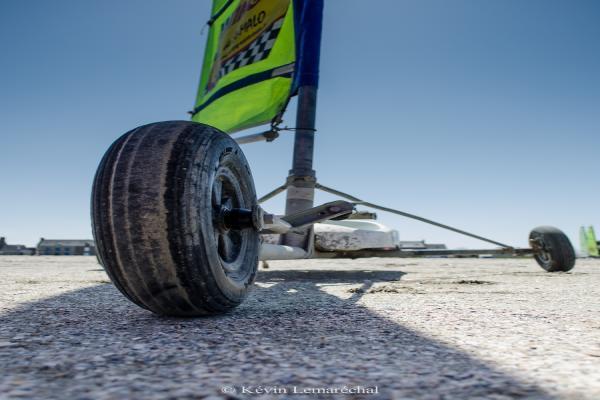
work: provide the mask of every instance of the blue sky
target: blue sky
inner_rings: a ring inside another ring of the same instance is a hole
[[[546,223],[560,227],[575,240],[580,224],[600,224],[599,202],[600,96],[600,5],[598,1],[508,0],[437,0],[387,1],[326,0],[322,49],[315,166],[320,182],[375,202],[412,212],[516,245],[525,245],[530,228]],[[161,120],[186,119],[195,97],[205,39],[201,34],[210,9],[209,0],[39,1],[3,0],[0,6],[0,234],[13,243],[35,244],[40,237],[73,238],[90,237],[89,200],[92,178],[102,154],[116,137],[135,126]],[[251,164],[259,195],[284,182],[291,163],[292,134],[286,134],[273,144],[248,144],[243,148]],[[420,239],[474,248],[485,244],[409,220],[379,213],[381,221],[398,229],[403,240]],[[268,211],[283,211],[283,196],[266,203]],[[285,122],[293,126],[293,102]],[[332,199],[328,196],[317,195],[318,202]]]

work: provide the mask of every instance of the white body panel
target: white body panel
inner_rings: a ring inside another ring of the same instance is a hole
[[[344,220],[340,221],[330,221],[314,224],[314,242],[316,251],[353,251],[367,249],[396,249],[399,245],[399,236],[397,231],[373,220]],[[263,234],[260,256],[260,260],[300,259],[311,256],[300,248],[278,245],[280,234]]]
[[[343,220],[341,221],[328,221],[324,223],[318,223],[314,225],[315,241],[315,249],[322,251],[351,251],[365,249],[384,249],[397,248],[399,241],[399,236],[397,231],[389,228],[373,220]]]

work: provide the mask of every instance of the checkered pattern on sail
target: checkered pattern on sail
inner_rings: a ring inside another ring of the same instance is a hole
[[[247,48],[223,63],[219,71],[218,79],[239,68],[267,58],[276,40],[284,19],[282,18],[275,22],[247,47]]]

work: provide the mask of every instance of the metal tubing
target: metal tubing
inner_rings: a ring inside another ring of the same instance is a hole
[[[294,143],[292,168],[289,172],[287,183],[288,187],[285,214],[291,214],[314,206],[314,186],[316,181],[313,166],[314,142],[317,93],[317,88],[311,86],[299,87],[295,138]]]
[[[280,186],[268,193],[261,197],[257,200],[257,203],[262,203],[274,197],[287,189],[287,183]]]
[[[316,113],[317,86],[301,86],[298,91],[298,102],[292,167],[287,180],[287,192],[285,214],[292,214],[313,207],[314,203],[314,193],[316,180],[313,168],[314,140]],[[306,248],[309,242],[308,238],[309,230],[300,233],[296,232],[283,235],[282,240],[283,244],[305,248],[309,253],[311,249]]]
[[[287,232],[292,229],[292,225],[287,222],[279,217],[273,214],[264,214],[263,220],[264,224],[263,223],[263,228],[260,233],[263,234],[272,234],[270,233],[282,234]]]
[[[322,205],[283,216],[281,219],[287,222],[295,229],[307,227],[314,224],[335,218],[346,216],[352,213],[354,209],[353,203],[341,200],[337,200],[337,201],[326,203]]]
[[[261,141],[265,141],[269,142],[275,140],[279,135],[278,131],[273,130],[268,131],[254,134],[247,135],[234,139],[239,144],[245,144],[257,142]]]
[[[349,259],[381,257],[406,258],[410,257],[445,256],[467,256],[490,255],[525,256],[532,255],[534,251],[529,248],[504,248],[500,249],[490,249],[470,250],[466,249],[454,250],[368,250],[346,251],[324,252],[314,252],[313,258],[325,258],[332,259],[336,258]]]
[[[416,220],[448,230],[486,242],[497,245],[504,248],[513,249],[513,247],[493,240],[446,225],[412,214],[367,202],[345,193],[325,186],[317,183],[314,188],[346,198],[358,204],[388,212]]]
[[[314,139],[316,115],[317,91],[317,87],[313,86],[304,86],[299,88],[298,99],[295,138],[293,154],[293,163],[290,172],[290,176],[314,176],[315,172],[313,168]]]
[[[273,244],[263,243],[260,248],[259,259],[260,261],[271,260],[281,260],[300,259],[304,259],[308,257],[308,253],[301,248],[290,246],[279,245]]]

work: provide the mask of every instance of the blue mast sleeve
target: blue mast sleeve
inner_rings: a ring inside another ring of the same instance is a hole
[[[294,77],[292,85],[292,93],[295,94],[300,86],[318,86],[321,36],[324,0],[294,0],[295,33],[296,49],[296,61]]]

